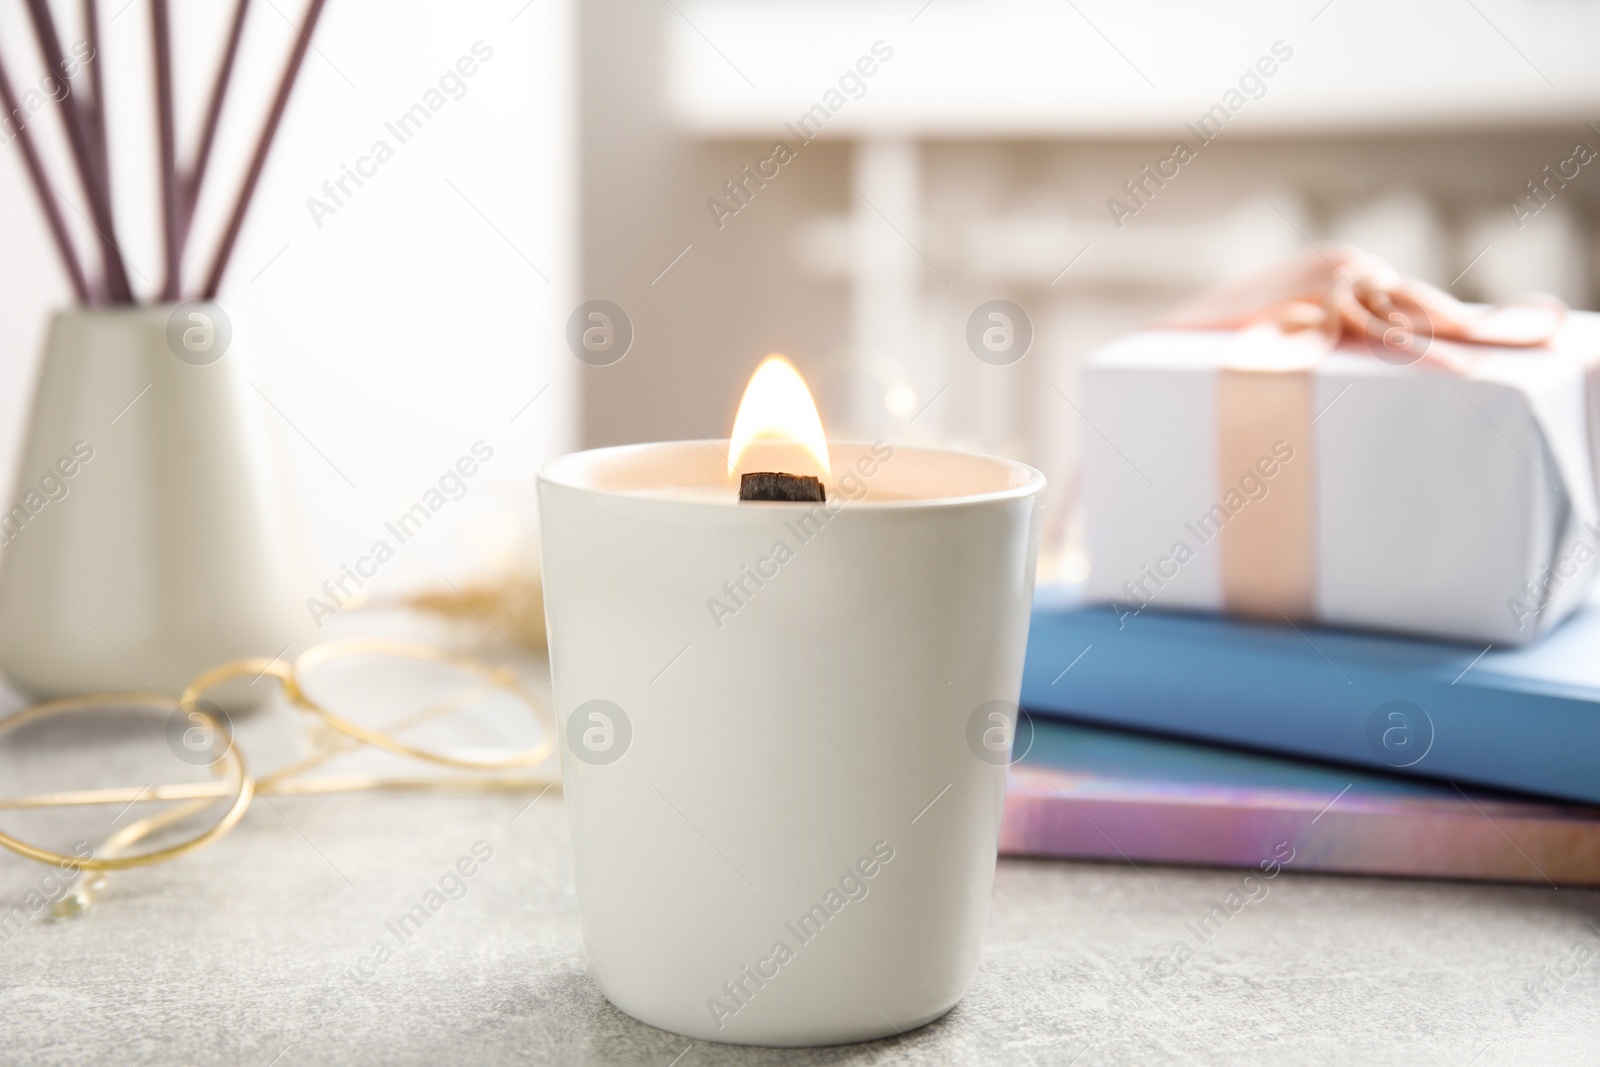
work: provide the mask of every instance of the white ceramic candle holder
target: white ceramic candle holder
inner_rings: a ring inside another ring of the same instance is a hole
[[[887,1036],[931,1022],[956,1004],[976,971],[991,885],[1036,561],[1039,472],[1012,461],[921,448],[835,443],[827,505],[739,503],[728,478],[724,443],[697,441],[611,448],[565,456],[540,471],[539,493],[551,658],[578,893],[590,972],[609,1000],[636,1019],[701,1040],[784,1046],[837,1044]]]

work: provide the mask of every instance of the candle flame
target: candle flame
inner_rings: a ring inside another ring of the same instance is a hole
[[[728,467],[730,478],[741,471],[740,459],[758,442],[794,446],[785,450],[785,473],[831,475],[828,448],[818,412],[810,392],[798,370],[784,356],[773,354],[763,360],[749,381],[734,421]],[[796,461],[812,461],[819,470],[795,470],[790,467]],[[749,469],[772,470],[771,465]]]

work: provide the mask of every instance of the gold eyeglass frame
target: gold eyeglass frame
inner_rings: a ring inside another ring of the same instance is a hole
[[[462,771],[497,772],[537,766],[553,753],[557,735],[552,715],[508,666],[488,664],[469,656],[421,644],[387,639],[352,638],[331,641],[309,648],[289,664],[278,658],[249,658],[222,664],[193,679],[174,703],[171,697],[134,693],[105,693],[59,699],[31,706],[0,719],[0,737],[31,722],[62,714],[96,708],[170,712],[180,707],[201,718],[215,737],[227,739],[227,750],[210,765],[228,784],[190,783],[139,789],[86,790],[0,799],[0,811],[145,801],[188,801],[119,829],[103,843],[114,853],[225,798],[232,801],[217,822],[200,833],[165,847],[138,854],[82,857],[41,848],[0,830],[0,846],[34,861],[92,872],[123,870],[167,861],[201,849],[227,835],[242,819],[256,795],[300,795],[384,789],[466,788],[511,790],[553,785],[553,781],[526,775],[435,778],[386,778],[368,775],[301,777],[305,772],[363,744],[401,756]],[[480,680],[461,694],[391,724],[385,732],[364,727],[332,711],[307,693],[300,680],[306,672],[335,659],[382,656],[431,662],[453,667]],[[202,695],[229,680],[268,677],[278,680],[289,703],[332,731],[337,741],[318,752],[255,779],[226,725],[201,706]],[[541,743],[504,758],[475,760],[446,755],[401,742],[391,735],[425,720],[458,711],[495,690],[505,691],[531,709],[541,728]]]

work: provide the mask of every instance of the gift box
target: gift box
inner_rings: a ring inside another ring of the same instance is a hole
[[[1085,498],[1090,597],[1112,602],[1120,617],[1158,608],[1212,610],[1274,622],[1371,628],[1494,645],[1525,645],[1549,631],[1586,599],[1596,575],[1600,536],[1596,483],[1595,365],[1600,361],[1600,315],[1567,311],[1543,296],[1496,308],[1463,304],[1352,249],[1335,247],[1210,294],[1157,327],[1129,336],[1091,355],[1084,377]]]

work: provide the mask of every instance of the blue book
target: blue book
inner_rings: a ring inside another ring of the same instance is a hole
[[[1074,589],[1044,589],[1035,603],[1022,688],[1022,705],[1031,712],[1188,737],[1394,772],[1600,804],[1600,605],[1590,605],[1533,647],[1505,650],[1310,627],[1274,626],[1208,615],[1146,611],[1136,615],[1078,602]]]

